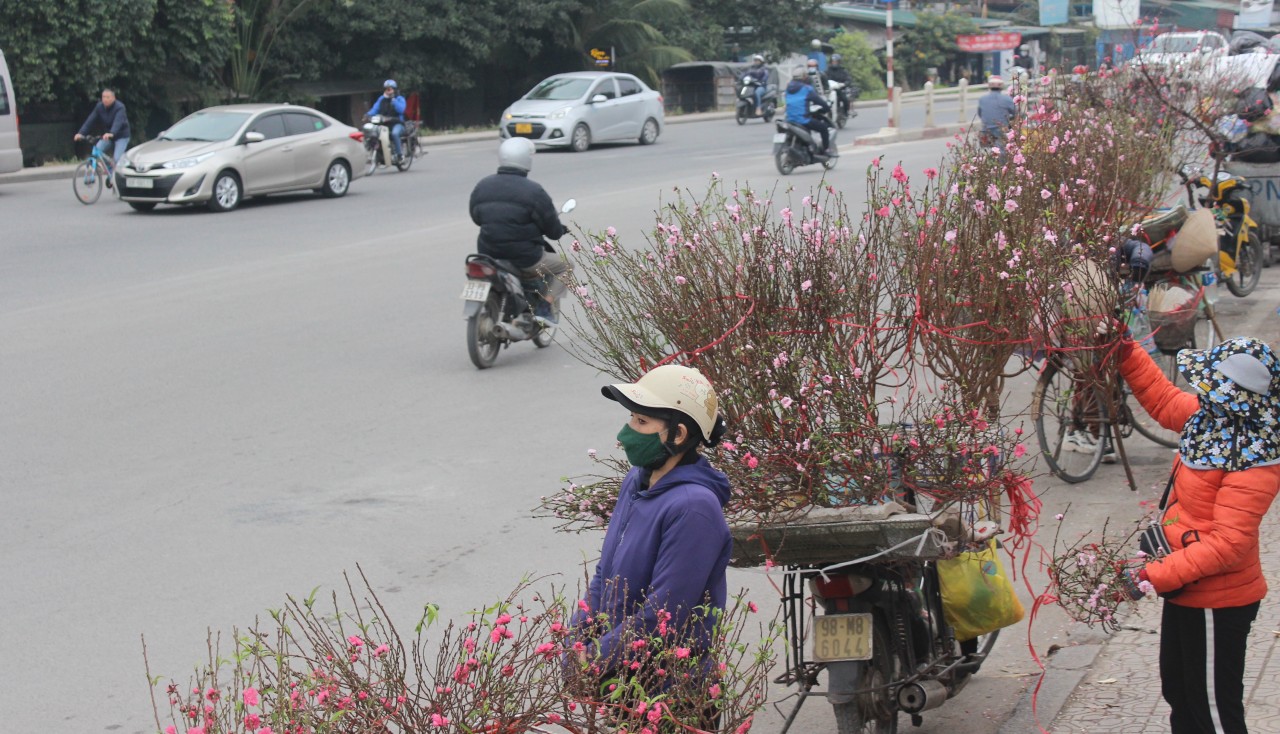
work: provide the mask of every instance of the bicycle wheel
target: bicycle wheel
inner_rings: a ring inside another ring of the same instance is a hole
[[[1046,364],[1033,392],[1031,407],[1036,431],[1042,454],[1051,471],[1069,484],[1088,480],[1100,464],[1105,444],[1109,437],[1105,397],[1097,386],[1076,378],[1075,371],[1052,358]]]
[[[1176,448],[1179,442],[1180,432],[1167,429],[1161,425],[1146,411],[1133,394],[1126,381],[1123,385],[1123,399],[1122,408],[1127,414],[1127,421],[1138,433],[1159,445],[1169,448]],[[1174,355],[1158,352],[1151,357],[1170,380],[1176,383],[1179,378]]]
[[[1237,297],[1245,297],[1252,293],[1258,284],[1261,273],[1263,255],[1260,241],[1255,231],[1249,230],[1247,241],[1240,246],[1238,261],[1235,264],[1235,272],[1226,279],[1226,284],[1231,293]]]
[[[103,187],[103,181],[106,173],[99,162],[95,159],[87,159],[76,167],[73,179],[73,190],[77,198],[82,204],[89,205],[94,203],[100,198]]]

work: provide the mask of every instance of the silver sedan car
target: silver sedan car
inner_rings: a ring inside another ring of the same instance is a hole
[[[311,189],[327,197],[342,197],[354,179],[363,174],[363,133],[313,109],[284,104],[239,104],[207,108],[182,119],[155,139],[129,150],[116,170],[115,181],[121,198],[136,210],[146,212],[161,203],[182,204],[205,203],[211,210],[221,212],[236,208],[244,197]]]
[[[577,152],[585,151],[594,143],[605,142],[636,141],[643,145],[653,144],[661,133],[664,124],[663,97],[632,75],[607,72],[575,72],[555,75],[544,80],[504,112],[500,132],[501,138],[522,137],[532,139],[538,147],[568,147]]]

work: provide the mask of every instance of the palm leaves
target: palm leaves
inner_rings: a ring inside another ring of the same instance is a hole
[[[616,69],[634,74],[654,86],[659,84],[661,70],[680,62],[692,60],[693,56],[688,50],[669,44],[660,29],[679,22],[688,16],[690,9],[688,0],[596,0],[585,3],[576,18],[573,29],[573,42],[582,55],[584,65],[589,67],[593,64],[588,51],[593,48],[614,49]]]

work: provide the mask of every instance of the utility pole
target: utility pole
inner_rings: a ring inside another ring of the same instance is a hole
[[[893,0],[886,3],[886,63],[888,124],[888,128],[897,128],[898,122],[894,113],[894,79],[893,56]]]

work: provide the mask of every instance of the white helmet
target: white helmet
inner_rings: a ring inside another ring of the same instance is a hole
[[[500,166],[517,168],[526,172],[531,170],[532,158],[537,148],[532,141],[526,138],[518,137],[513,137],[502,142],[499,148],[498,155]]]
[[[670,364],[655,367],[634,383],[621,383],[602,387],[601,391],[604,396],[620,403],[634,412],[648,414],[655,410],[680,412],[692,419],[697,425],[704,441],[709,445],[715,442],[724,428],[717,432],[718,416],[718,403],[716,393],[709,380],[696,369],[679,365]]]
[[[816,50],[821,49],[822,45],[821,41],[818,39],[813,39],[811,42],[811,47]]]

